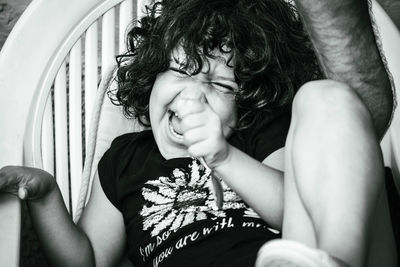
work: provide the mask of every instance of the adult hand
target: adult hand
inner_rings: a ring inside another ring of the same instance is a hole
[[[36,200],[40,199],[44,197],[51,191],[55,188],[56,184],[55,180],[52,175],[45,171],[40,169],[27,167],[17,166],[7,166],[0,169],[0,192],[4,192],[9,193],[16,195],[21,199],[26,200]]]

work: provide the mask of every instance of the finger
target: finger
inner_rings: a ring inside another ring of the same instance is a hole
[[[213,169],[215,167],[227,158],[229,149],[229,147],[226,141],[204,140],[204,141],[196,143],[191,146],[187,149],[188,153],[193,157],[198,158],[203,157],[207,163],[209,167]]]
[[[185,89],[181,91],[180,96],[181,97],[185,99],[187,99],[196,100],[201,102],[205,102],[205,96],[201,89],[200,88],[196,88],[190,87],[192,88],[185,88]]]
[[[211,159],[213,161],[214,157],[218,154],[221,149],[223,140],[219,141],[215,139],[211,139],[207,139],[201,140],[192,144],[192,145],[188,146],[188,152],[191,156],[196,157],[203,157],[206,159],[206,163],[210,161],[207,159]]]
[[[175,112],[177,112],[179,118],[183,118],[188,115],[190,114],[197,113],[204,111],[205,107],[206,104],[193,100],[181,99],[177,101],[176,108]]]
[[[187,115],[181,119],[181,128],[183,132],[189,131],[189,130],[200,127],[205,126],[208,122],[208,116],[203,112],[199,112],[201,113],[195,113]]]
[[[35,176],[24,183],[20,185],[20,189],[23,189],[25,192],[25,200],[35,200],[42,197],[44,195],[49,191],[48,188],[48,183],[45,182],[46,179],[42,179],[44,178],[42,177],[39,178]]]
[[[185,145],[185,146],[189,147],[195,144],[203,141],[209,138],[206,127],[200,127],[196,128],[193,128],[184,132],[183,137],[183,141]]]
[[[209,146],[207,149],[206,140],[202,140],[204,141],[197,142],[192,144],[188,146],[187,150],[190,156],[197,158],[204,157],[209,154]]]
[[[20,182],[20,176],[16,173],[15,169],[17,169],[13,166],[6,166],[0,169],[0,191],[16,194],[16,193],[18,189],[18,185]]]

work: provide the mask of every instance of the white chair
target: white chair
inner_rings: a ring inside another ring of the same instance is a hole
[[[105,92],[112,84],[114,56],[124,50],[123,36],[127,25],[132,18],[132,14],[140,14],[144,2],[137,3],[130,0],[35,0],[24,13],[13,30],[0,53],[0,89],[3,94],[0,100],[0,167],[12,164],[33,166],[42,168],[54,174],[60,187],[66,204],[75,219],[79,217],[89,194],[91,180],[99,159],[114,137],[125,132],[138,129],[136,122],[128,121],[124,118],[119,107],[113,106],[105,96]],[[18,266],[20,216],[19,201],[13,197],[0,195],[0,231],[5,233],[0,240],[0,266]],[[374,12],[382,37],[383,46],[396,84],[400,86],[400,33],[382,9],[374,1]],[[400,116],[397,110],[393,122],[382,143],[386,164],[392,167],[399,182],[400,150]],[[98,90],[101,73],[103,78]],[[120,22],[115,24],[116,16]],[[83,103],[84,110],[80,110]]]
[[[42,168],[54,174],[62,192],[66,204],[72,216],[76,214],[82,180],[89,181],[92,164],[87,164],[83,174],[84,151],[86,161],[92,162],[97,139],[89,141],[89,126],[101,75],[108,76],[107,69],[115,63],[115,55],[125,51],[125,30],[133,18],[143,13],[145,1],[121,0],[35,0],[28,7],[19,20],[10,34],[0,53],[0,84],[1,92],[9,96],[0,99],[0,123],[1,127],[0,158],[0,166],[9,165],[24,165]],[[0,206],[1,229],[7,229],[0,242],[0,266],[17,266],[19,254],[19,201],[2,194]],[[108,129],[111,135],[117,135],[124,132],[124,124],[132,131],[119,110],[119,116]],[[123,126],[113,128],[119,120]],[[102,89],[108,85],[103,81]],[[100,124],[96,121],[94,127]],[[91,134],[92,139],[97,135]],[[104,96],[101,91],[99,95]]]

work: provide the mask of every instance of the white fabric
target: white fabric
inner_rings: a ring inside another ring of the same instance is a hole
[[[84,207],[89,199],[92,181],[97,170],[98,163],[102,156],[109,147],[114,138],[125,133],[141,130],[144,128],[137,122],[139,121],[132,119],[127,119],[123,114],[122,107],[114,105],[108,97],[107,92],[116,88],[117,84],[115,77],[115,66],[112,66],[105,74],[99,86],[92,116],[87,143],[86,154],[79,200],[77,210],[74,219],[76,222],[81,215]]]

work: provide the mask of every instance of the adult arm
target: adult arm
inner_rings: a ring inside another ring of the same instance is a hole
[[[93,182],[90,198],[88,203],[78,223],[79,227],[85,232],[91,242],[92,247],[97,266],[118,266],[122,259],[125,252],[126,238],[125,226],[122,214],[109,200],[105,194],[101,186],[98,173],[96,172]]]
[[[109,202],[100,185],[96,176],[88,206],[83,215],[79,225],[74,224],[66,208],[59,189],[53,177],[48,173],[40,169],[15,166],[10,166],[0,169],[0,191],[15,194],[26,201],[33,225],[45,254],[51,266],[115,266],[120,260],[124,251],[125,241],[124,225],[121,213]]]
[[[125,245],[125,236],[124,225],[121,213],[111,204],[105,195],[100,185],[98,175],[96,173],[89,202],[83,213],[81,218],[77,225],[72,220],[65,206],[58,187],[51,191],[47,197],[38,201],[27,201],[29,210],[33,220],[34,226],[46,256],[52,266],[83,266],[87,267],[94,266],[116,266],[121,261]]]
[[[34,228],[37,234],[42,248],[47,259],[51,266],[95,266],[94,257],[90,241],[85,233],[74,224],[66,208],[58,187],[57,186],[44,197],[36,200],[27,200],[27,204]]]
[[[326,78],[344,82],[351,86],[359,95],[371,113],[374,123],[376,132],[379,138],[383,136],[390,120],[393,107],[393,94],[390,81],[378,47],[376,41],[370,18],[368,1],[364,0],[294,0],[309,34],[321,66]]]
[[[77,225],[72,220],[64,204],[62,197],[58,188],[49,193],[48,197],[39,201],[28,201],[29,210],[33,220],[35,230],[36,230],[46,256],[52,266],[83,266],[87,267],[92,266],[117,266],[121,261],[125,246],[125,236],[124,225],[122,215],[109,201],[105,195],[100,185],[98,175],[96,173],[89,202],[83,213],[81,218]]]

